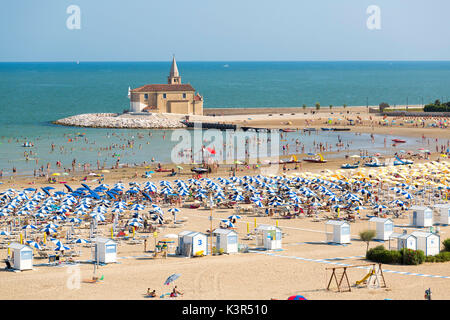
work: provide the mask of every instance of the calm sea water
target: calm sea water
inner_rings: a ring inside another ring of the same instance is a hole
[[[61,160],[68,167],[73,157],[94,163],[100,158],[109,164],[115,161],[111,152],[100,152],[100,146],[123,142],[138,134],[138,130],[122,130],[71,128],[52,125],[51,121],[79,113],[102,112],[120,112],[128,108],[129,101],[127,97],[128,86],[135,87],[150,83],[165,83],[170,67],[170,62],[133,62],[95,63],[81,62],[80,64],[72,63],[0,63],[0,167],[9,172],[13,165],[29,172],[35,167],[34,161],[23,161],[24,148],[19,146],[26,140],[33,141],[36,146],[35,151],[40,161],[39,166],[49,161]],[[323,106],[338,105],[375,105],[383,101],[393,104],[407,104],[420,104],[439,99],[450,100],[450,62],[177,62],[184,83],[191,83],[205,98],[205,108],[219,107],[224,108],[292,107],[306,104],[311,106],[318,102]],[[148,161],[153,157],[161,161],[168,161],[167,140],[171,138],[168,131],[166,140],[162,139],[164,132],[152,131],[153,136],[130,152],[123,152],[122,161],[130,163]],[[74,136],[81,132],[86,133],[90,146],[81,141],[69,143],[66,134]],[[354,140],[353,148],[364,147],[369,138],[361,135],[361,146],[350,133],[347,139]],[[65,147],[64,151],[49,153],[51,143]],[[336,133],[321,134],[335,144],[337,138]],[[377,147],[382,148],[383,137],[376,137]],[[305,145],[314,141],[304,137]],[[111,136],[113,132],[118,136]]]

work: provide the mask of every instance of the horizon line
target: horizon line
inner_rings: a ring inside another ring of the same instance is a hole
[[[177,62],[243,62],[450,62],[450,59],[446,60],[426,60],[422,59],[400,60],[352,60],[347,60],[177,60]],[[102,62],[107,63],[135,62],[139,63],[150,62],[167,62],[170,60],[39,60],[33,60],[1,61],[0,59],[0,63],[74,63],[78,62],[91,63],[95,62],[96,63]]]

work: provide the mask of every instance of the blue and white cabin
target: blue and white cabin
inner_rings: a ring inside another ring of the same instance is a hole
[[[425,254],[426,256],[439,254],[440,250],[440,239],[439,235],[432,233],[417,231],[415,231],[410,234],[414,236],[415,236],[417,240],[417,249],[415,250],[422,250]]]
[[[110,263],[116,263],[117,261],[117,246],[116,242],[111,239],[99,237],[97,239],[96,237],[95,248],[95,261],[98,262],[107,264]]]
[[[327,229],[328,225],[332,227],[332,232],[329,232],[326,230],[326,241],[329,242],[341,244],[346,244],[351,242],[350,228],[350,224],[348,222],[344,221],[332,220],[330,220],[325,223],[326,229]]]
[[[267,250],[282,249],[282,234],[281,229],[275,226],[267,225],[259,225],[255,230],[257,234],[256,243],[257,247],[262,247]]]
[[[412,234],[403,234],[397,238],[398,240],[397,245],[397,249],[400,250],[404,248],[405,248],[413,250],[417,250],[417,238]]]
[[[433,212],[430,208],[423,206],[413,206],[410,208],[411,212],[411,223],[413,226],[420,227],[429,227],[433,225]]]
[[[450,223],[450,204],[437,204],[435,205],[434,206],[434,211],[435,209],[437,219],[435,220],[438,222],[442,225],[449,225]]]
[[[33,268],[33,249],[29,246],[18,243],[13,243],[9,245],[9,247],[12,251],[13,258],[12,256],[13,263],[12,267],[17,270],[32,270]]]
[[[226,253],[237,253],[238,251],[238,235],[236,231],[229,229],[223,229],[219,228],[219,229],[214,230],[213,235],[217,236],[216,237],[216,245],[215,245],[217,250],[224,249],[222,250]]]
[[[377,240],[381,240],[386,241],[384,240],[389,240],[389,238],[393,232],[394,223],[393,222],[390,218],[382,218],[374,217],[369,220],[370,223],[375,223],[376,227],[376,235],[375,239]]]
[[[208,247],[207,236],[203,233],[191,231],[184,231],[178,234],[178,241],[177,254],[188,257],[191,257],[197,254],[201,253],[205,255],[207,254]]]

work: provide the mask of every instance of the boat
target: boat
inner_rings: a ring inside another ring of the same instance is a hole
[[[287,164],[300,163],[301,161],[297,159],[297,158],[295,155],[293,156],[288,160],[284,161],[281,159],[280,160],[278,163],[279,164]]]
[[[331,128],[333,132],[334,131],[349,131],[352,129],[348,128]]]
[[[397,155],[396,159],[393,164],[394,166],[403,165],[409,165],[414,163],[413,161],[405,159],[404,160],[400,159]]]
[[[199,167],[195,168],[192,168],[191,171],[194,172],[199,173],[203,173],[208,172],[208,169]]]
[[[325,160],[321,154],[317,154],[317,156],[313,158],[305,158],[302,160],[306,162],[317,163],[325,163],[328,161],[326,160]]]
[[[316,131],[316,128],[304,128],[303,131],[305,132],[312,131]]]
[[[295,132],[298,130],[294,129],[281,129],[282,132]]]
[[[154,170],[157,172],[171,172],[172,170],[173,169],[162,168],[158,168]]]
[[[380,164],[378,158],[374,157],[373,156],[373,160],[371,162],[363,164],[365,165],[363,166],[370,167],[379,167],[386,166],[386,164],[384,163]]]
[[[321,128],[322,131],[331,131],[334,129],[330,128]]]
[[[406,141],[401,139],[392,139],[393,142],[398,143],[406,143]]]
[[[343,169],[355,169],[359,167],[359,162],[352,164],[344,164],[340,167]]]

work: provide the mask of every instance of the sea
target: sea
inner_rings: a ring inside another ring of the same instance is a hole
[[[109,167],[120,157],[120,163],[137,164],[153,159],[165,163],[171,160],[170,150],[178,143],[171,140],[171,130],[143,130],[76,128],[53,125],[52,121],[73,115],[84,113],[121,112],[129,108],[128,87],[133,88],[152,83],[166,83],[171,62],[80,62],[30,63],[0,63],[0,167],[6,177],[15,166],[19,173],[32,174],[33,170],[50,162],[53,171],[69,168],[73,158],[79,163],[90,163],[92,168],[96,167],[97,160]],[[312,106],[317,102],[324,106],[345,104],[349,106],[374,105],[384,102],[394,105],[422,105],[438,99],[446,101],[450,100],[450,62],[349,62],[236,62],[232,61],[210,62],[187,62],[179,61],[178,66],[183,83],[190,83],[204,98],[204,108],[267,108]],[[319,132],[312,135],[294,131],[284,138],[287,144],[299,138],[305,146],[305,152],[314,152],[314,145],[319,141],[330,144],[351,141],[351,150],[367,148],[367,142],[372,140],[369,134],[356,135],[351,132]],[[384,138],[390,139],[389,135],[376,135],[371,149],[386,152],[393,151],[384,147]],[[104,150],[110,146],[126,144],[130,141],[134,141],[132,148]],[[413,138],[405,138],[409,145],[419,146],[422,142]],[[21,145],[26,142],[32,142],[35,146],[27,149]],[[60,168],[54,168],[57,160],[64,165]],[[32,153],[27,160],[23,152]]]

